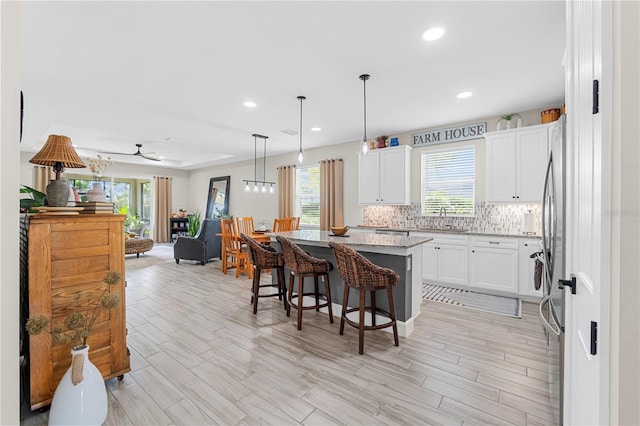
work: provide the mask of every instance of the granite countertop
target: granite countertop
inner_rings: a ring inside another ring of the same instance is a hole
[[[333,242],[351,245],[398,248],[408,248],[422,244],[431,240],[431,238],[419,237],[415,236],[411,237],[370,233],[349,233],[345,236],[334,236],[329,231],[311,230],[298,230],[292,231],[273,233],[267,233],[268,236],[274,236],[279,235],[290,239],[297,242],[301,242],[324,243]]]
[[[537,239],[541,238],[541,234],[516,234],[512,232],[504,231],[485,231],[485,232],[463,229],[431,228],[395,228],[387,226],[365,225],[359,225],[354,228],[372,230],[380,229],[387,231],[403,231],[427,233],[441,233],[459,235],[488,236],[518,238],[528,238]]]

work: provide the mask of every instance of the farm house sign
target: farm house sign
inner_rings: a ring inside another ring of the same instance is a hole
[[[486,122],[478,123],[443,129],[439,129],[413,134],[412,139],[414,146],[423,145],[430,145],[454,142],[480,138],[486,132]]]

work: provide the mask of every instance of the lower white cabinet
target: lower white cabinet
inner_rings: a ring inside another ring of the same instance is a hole
[[[468,285],[468,236],[463,236],[440,234],[434,234],[412,233],[411,235],[426,236],[434,239],[430,242],[423,244],[423,263],[422,267],[423,275],[423,281],[430,282],[435,282],[455,285],[457,287],[464,287]]]
[[[543,294],[543,286],[538,290],[535,289],[534,278],[534,272],[535,260],[530,257],[533,254],[541,250],[540,239],[529,239],[525,240],[520,240],[519,249],[519,294],[526,297],[528,296],[541,298]]]
[[[519,261],[518,240],[514,238],[480,237],[472,237],[470,251],[470,275],[469,286],[496,291],[514,293],[518,293],[518,281],[519,277],[518,272]]]

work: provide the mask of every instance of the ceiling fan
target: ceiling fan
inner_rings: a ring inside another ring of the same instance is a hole
[[[161,161],[160,159],[149,156],[150,154],[154,154],[153,152],[145,153],[141,153],[142,144],[138,143],[136,143],[137,151],[134,153],[111,152],[109,151],[100,151],[101,153],[119,155],[132,155],[142,157],[142,158],[154,161]]]

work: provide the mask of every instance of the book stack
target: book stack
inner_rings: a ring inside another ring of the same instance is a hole
[[[114,214],[114,203],[110,202],[75,202],[76,207],[81,207],[84,209],[79,213],[84,214]]]

